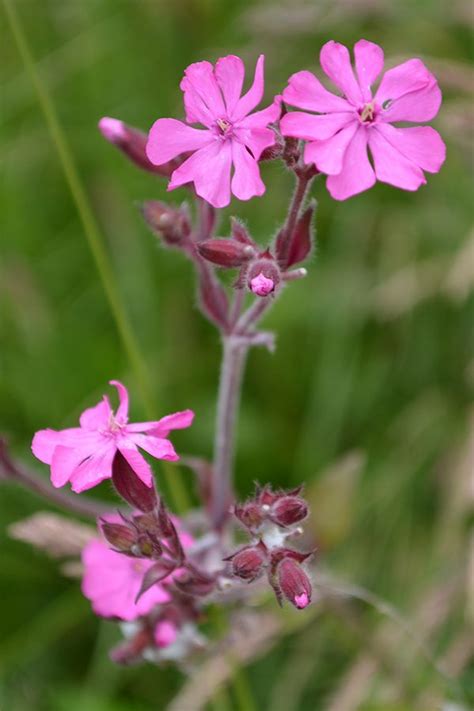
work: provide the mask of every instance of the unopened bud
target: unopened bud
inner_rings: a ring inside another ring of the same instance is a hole
[[[158,501],[153,482],[151,488],[144,484],[121,453],[117,451],[114,458],[112,466],[112,480],[115,488],[121,497],[132,507],[144,512],[150,512],[157,506]]]
[[[175,209],[162,202],[155,200],[151,200],[143,203],[141,207],[142,213],[145,221],[152,232],[162,239],[165,244],[174,247],[181,247],[187,240],[191,231],[191,227],[189,217],[185,208]]]
[[[274,504],[272,512],[272,519],[278,524],[285,527],[298,523],[305,519],[308,514],[308,507],[304,499],[296,496],[283,496]]]
[[[264,513],[260,505],[254,502],[249,502],[239,506],[235,506],[234,511],[234,515],[238,518],[241,523],[251,531],[257,530],[264,520]]]
[[[265,562],[265,556],[263,551],[257,547],[253,546],[244,548],[236,553],[230,558],[231,562],[231,571],[233,575],[249,582],[253,581],[262,574]]]
[[[284,558],[279,564],[277,570],[278,583],[282,593],[289,602],[299,609],[303,609],[311,602],[312,588],[310,580],[308,576],[297,562],[290,558]]]
[[[255,256],[255,251],[252,246],[233,239],[224,239],[219,238],[215,239],[210,239],[199,243],[197,247],[200,255],[205,259],[219,266],[229,268],[236,268],[241,266],[250,259]]]
[[[148,160],[145,149],[147,141],[147,135],[138,129],[130,126],[120,120],[108,117],[104,117],[99,120],[98,126],[101,133],[106,140],[117,147],[130,160],[140,168],[166,177],[169,177],[177,165],[171,162],[160,166],[155,166]]]
[[[133,552],[133,548],[136,542],[136,533],[133,528],[129,527],[124,524],[111,523],[104,520],[99,523],[104,536],[108,542],[115,550],[129,553]]]

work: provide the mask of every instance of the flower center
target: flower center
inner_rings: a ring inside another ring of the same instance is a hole
[[[108,426],[108,430],[107,431],[112,434],[115,434],[121,431],[124,425],[115,419],[114,415],[112,413],[109,418]]]
[[[371,102],[366,104],[359,112],[360,119],[362,123],[366,124],[370,124],[375,120],[377,112],[375,102]]]
[[[223,118],[216,119],[216,126],[218,135],[223,138],[227,138],[231,136],[232,130],[232,124],[228,120]]]

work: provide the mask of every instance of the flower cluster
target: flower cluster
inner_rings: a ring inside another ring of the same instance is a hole
[[[327,188],[335,199],[344,200],[373,186],[377,180],[408,190],[415,190],[426,182],[423,171],[437,173],[445,159],[445,146],[438,133],[430,127],[397,128],[392,124],[400,122],[428,122],[436,116],[441,102],[441,93],[435,78],[419,59],[413,59],[386,71],[374,93],[372,87],[384,69],[384,54],[381,46],[361,39],[354,47],[355,73],[352,66],[349,51],[344,45],[331,41],[322,46],[320,57],[322,70],[341,94],[332,94],[310,71],[300,71],[291,76],[287,88],[265,109],[251,113],[262,99],[264,84],[263,72],[264,56],[259,57],[252,87],[241,97],[245,69],[240,58],[232,55],[219,59],[214,67],[208,62],[198,62],[187,67],[182,83],[187,125],[174,119],[158,119],[151,128],[145,154],[153,167],[167,166],[171,161],[188,156],[171,174],[169,191],[192,181],[197,194],[215,207],[229,205],[231,193],[241,201],[265,193],[257,162],[273,148],[273,158],[283,154],[281,137],[306,141],[303,163],[315,166],[319,172],[328,175]],[[282,98],[286,105],[302,110],[284,113],[279,125]],[[367,156],[368,147],[373,158],[373,168]],[[193,128],[190,124],[201,124],[205,129]]]
[[[312,588],[310,578],[300,564],[310,559],[314,552],[302,553],[286,546],[286,540],[302,533],[299,525],[308,515],[308,505],[300,495],[302,486],[287,492],[281,491],[273,492],[269,485],[257,490],[255,497],[244,504],[234,506],[234,515],[252,537],[252,542],[226,558],[230,565],[229,571],[231,575],[247,582],[252,582],[266,574],[280,604],[284,597],[298,609],[303,609],[311,602]]]
[[[369,188],[378,180],[411,191],[426,182],[424,172],[438,172],[445,158],[445,147],[438,133],[429,126],[396,126],[400,122],[427,122],[436,116],[442,97],[435,78],[419,59],[408,60],[383,74],[384,56],[380,46],[362,39],[354,46],[354,69],[347,47],[332,41],[323,46],[320,57],[322,69],[339,93],[330,93],[313,73],[304,70],[291,75],[288,86],[263,109],[257,110],[264,93],[264,56],[258,58],[252,85],[244,92],[245,69],[241,59],[232,55],[219,59],[214,66],[205,60],[188,66],[180,85],[184,98],[185,122],[170,118],[158,118],[148,135],[116,119],[104,118],[98,123],[102,135],[138,167],[169,180],[168,190],[186,185],[196,198],[194,211],[186,204],[176,207],[153,199],[142,204],[143,218],[164,245],[178,250],[194,263],[201,311],[218,329],[224,343],[213,462],[187,456],[185,463],[196,472],[202,508],[178,518],[171,515],[155,488],[152,468],[146,456],[175,463],[179,458],[169,438],[171,431],[190,427],[195,413],[188,409],[148,422],[130,423],[128,390],[118,381],[109,381],[118,391],[119,405],[114,411],[107,396],[80,415],[78,427],[37,431],[32,443],[33,454],[50,468],[52,483],[56,488],[69,484],[75,493],[83,492],[108,479],[129,509],[115,513],[108,511],[98,520],[99,534],[82,549],[83,591],[96,614],[120,622],[125,639],[111,654],[115,662],[186,660],[206,643],[198,627],[209,601],[225,604],[228,588],[232,602],[246,603],[253,589],[241,584],[266,579],[280,604],[286,600],[299,610],[311,604],[312,584],[307,565],[314,552],[300,552],[291,546],[309,512],[300,487],[287,492],[258,487],[253,499],[236,505],[232,484],[233,440],[242,374],[247,352],[253,345],[273,346],[273,334],[257,331],[258,321],[287,283],[305,276],[307,270],[300,266],[312,254],[315,202],[306,200],[313,179],[324,173],[331,196],[341,201]],[[260,163],[280,159],[295,177],[296,187],[283,225],[260,246],[245,225],[233,217],[229,236],[216,235],[218,224],[215,208],[227,207],[232,195],[241,201],[265,194]],[[237,270],[232,299],[216,268]],[[238,523],[251,539],[235,551]],[[9,461],[7,471],[17,477],[17,471]],[[245,305],[245,290],[249,292],[250,307]]]

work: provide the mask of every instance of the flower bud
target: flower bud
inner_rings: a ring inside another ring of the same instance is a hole
[[[281,280],[279,267],[269,253],[268,255],[254,261],[249,267],[247,274],[247,283],[249,290],[253,292],[256,296],[264,297],[274,292]]]
[[[191,231],[189,216],[184,208],[177,209],[173,208],[162,202],[155,200],[151,200],[143,203],[141,209],[145,222],[155,235],[162,239],[165,244],[171,247],[181,247],[187,240]]]
[[[272,520],[279,525],[286,527],[298,523],[306,518],[308,514],[308,507],[304,499],[296,496],[284,496],[277,500],[272,509]]]
[[[128,553],[131,553],[136,541],[136,531],[124,524],[112,523],[103,520],[99,522],[103,534],[107,541],[115,550]]]
[[[145,149],[147,141],[147,135],[143,132],[126,124],[120,120],[108,117],[104,117],[99,120],[98,127],[103,137],[110,143],[116,146],[130,160],[140,168],[169,178],[173,170],[177,167],[175,163],[170,162],[160,166],[155,166],[148,160]]]
[[[189,564],[174,578],[174,585],[182,592],[189,595],[198,596],[206,596],[216,587],[216,578],[199,571]]]
[[[255,255],[255,251],[252,246],[233,239],[225,239],[217,238],[203,241],[198,244],[197,248],[200,255],[205,259],[219,266],[227,268],[236,268],[241,266]]]
[[[262,574],[264,565],[266,560],[263,550],[255,546],[251,546],[242,549],[230,557],[231,565],[231,574],[246,581],[251,582],[257,578]]]
[[[131,467],[120,451],[116,451],[112,466],[112,480],[115,488],[119,495],[132,507],[144,512],[150,512],[157,506],[158,501],[154,486],[149,487],[145,485]]]
[[[296,561],[291,558],[285,558],[278,564],[277,573],[278,583],[281,590],[286,599],[299,609],[303,609],[311,602],[312,588],[310,580],[308,576]]]
[[[259,528],[265,517],[265,515],[260,506],[254,502],[248,502],[240,506],[235,506],[234,510],[234,514],[245,527],[252,531]]]

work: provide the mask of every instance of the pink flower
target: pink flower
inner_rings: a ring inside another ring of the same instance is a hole
[[[419,59],[411,59],[387,71],[383,76],[376,92],[372,94],[371,87],[383,69],[384,59],[383,50],[377,45],[362,39],[354,45],[355,75],[352,68],[348,48],[333,41],[326,43],[321,50],[320,59],[323,70],[342,93],[342,97],[329,92],[311,72],[303,71],[293,74],[283,94],[284,101],[293,106],[317,113],[295,112],[286,114],[280,122],[283,135],[307,140],[304,155],[305,163],[314,163],[319,171],[328,175],[327,188],[334,199],[344,200],[373,186],[376,179],[407,190],[417,190],[426,180],[423,171],[437,173],[445,159],[445,146],[437,131],[427,126],[396,128],[394,122],[424,122],[436,117],[441,101],[441,93],[435,78]],[[368,161],[367,146],[370,150],[374,166]]]
[[[84,568],[84,574],[82,584],[82,592],[92,603],[93,610],[96,614],[106,617],[117,617],[123,620],[130,621],[151,611],[155,605],[168,602],[171,598],[170,594],[161,584],[155,584],[141,596],[137,603],[135,600],[142,584],[143,578],[148,569],[155,564],[156,560],[140,559],[115,552],[109,548],[103,539],[93,539],[84,548],[82,552],[82,560]],[[184,548],[188,548],[194,541],[189,534],[182,532],[179,537]],[[116,515],[111,515],[106,518],[111,523],[120,522],[120,517]]]
[[[120,402],[117,412],[113,412],[107,396],[97,405],[84,411],[80,418],[80,427],[66,429],[59,431],[48,429],[37,432],[33,438],[32,447],[33,454],[41,461],[51,466],[51,481],[54,487],[62,487],[70,480],[73,491],[78,493],[93,487],[102,481],[112,476],[112,462],[117,451],[121,452],[141,481],[152,487],[152,469],[137,448],[140,448],[155,458],[175,461],[179,458],[170,442],[167,438],[171,430],[189,427],[195,415],[190,409],[169,415],[157,421],[128,424],[128,391],[119,381],[109,381],[117,388]]]
[[[275,144],[275,133],[266,126],[279,119],[281,97],[277,96],[269,107],[255,113],[250,113],[261,101],[264,88],[264,55],[260,56],[257,62],[253,86],[241,97],[245,71],[243,61],[237,56],[229,55],[218,60],[214,68],[211,63],[204,61],[191,64],[187,69],[179,87],[183,90],[187,124],[198,123],[205,126],[204,130],[194,128],[172,118],[158,119],[151,128],[147,145],[147,156],[154,165],[161,165],[184,153],[192,153],[172,174],[168,191],[193,181],[197,194],[216,208],[221,208],[229,204],[231,192],[240,200],[247,200],[257,195],[261,196],[265,191],[257,162],[265,149]],[[231,181],[232,165],[234,170]]]

